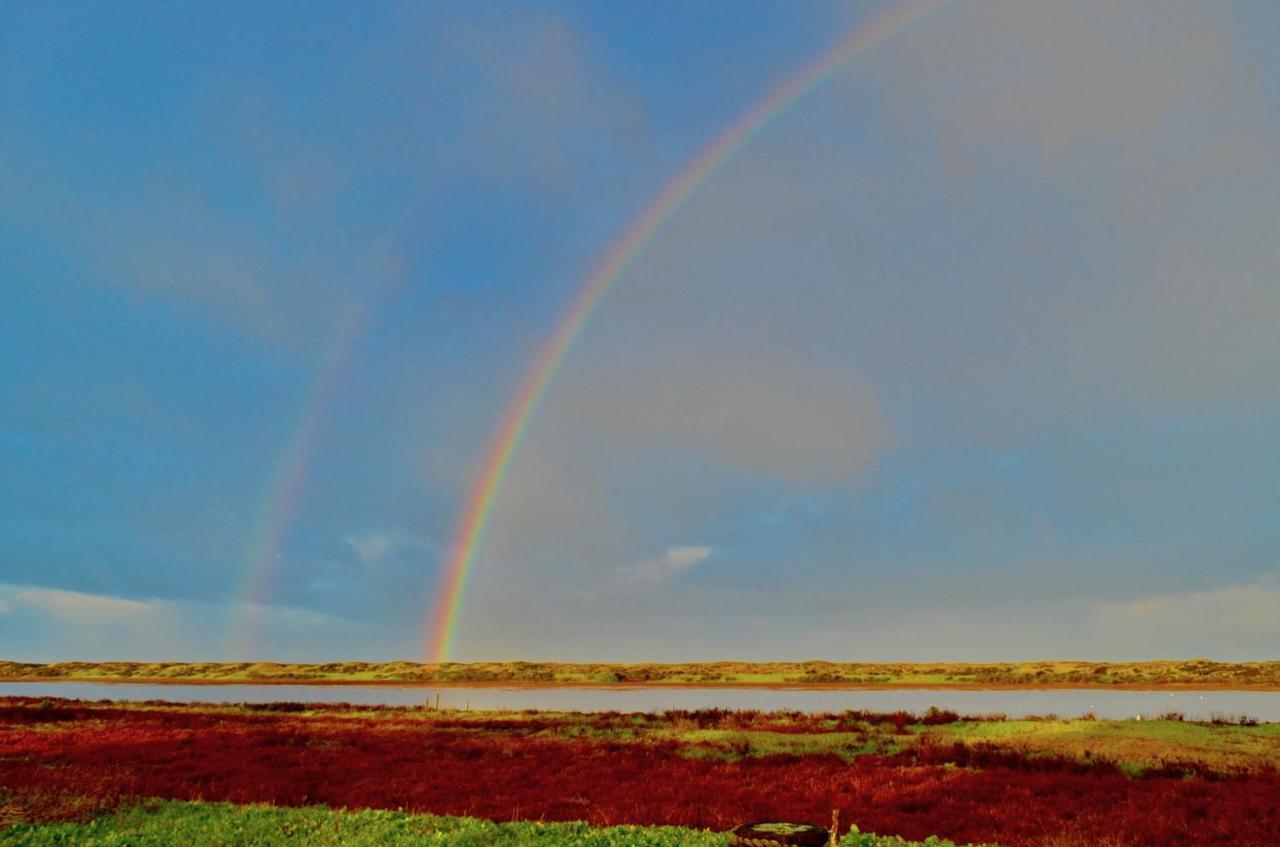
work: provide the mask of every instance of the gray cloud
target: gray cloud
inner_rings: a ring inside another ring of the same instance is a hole
[[[685,450],[710,457],[734,469],[818,484],[836,482],[862,470],[892,441],[891,426],[872,386],[856,372],[793,358],[787,352],[762,350],[751,357],[723,354],[707,348],[698,357],[670,356],[659,350],[647,351],[628,365],[575,380],[553,396],[554,405],[543,427],[557,431],[546,438],[559,442],[581,440],[569,433],[577,429],[607,450]]]
[[[544,558],[586,579],[607,577],[618,564],[639,558],[656,542],[645,534],[659,522],[675,531],[726,518],[735,497],[728,492],[745,481],[820,490],[843,484],[868,470],[897,440],[896,425],[874,382],[845,349],[844,311],[857,309],[856,270],[839,216],[830,214],[830,203],[842,207],[853,170],[831,177],[831,157],[804,156],[794,160],[748,158],[696,195],[634,262],[590,324],[553,387],[543,399],[502,490],[491,526],[494,561],[510,561],[517,573],[527,573],[530,557]]]
[[[656,538],[748,525],[784,492],[819,497],[867,483],[882,459],[925,462],[931,450],[1009,448],[1202,409],[1220,411],[1274,399],[1267,376],[1280,368],[1280,341],[1267,330],[1280,316],[1273,231],[1280,218],[1274,150],[1280,142],[1261,93],[1248,79],[1230,19],[1200,5],[957,4],[881,49],[780,118],[696,192],[638,257],[596,315],[537,415],[503,489],[474,587],[478,608],[504,609],[504,584],[597,584],[654,548]],[[897,568],[919,576],[947,561],[962,570],[980,560],[983,579],[1017,578],[1033,601],[1065,578],[1019,558],[1038,544],[1062,553],[1078,545],[1079,519],[1048,490],[1033,509],[1018,502],[1033,480],[972,490],[923,474],[900,495],[947,506],[910,531],[920,542],[895,548],[873,521],[839,518],[857,504],[837,497],[819,544],[791,551],[753,549],[767,534],[739,547],[704,534],[748,586],[813,582],[857,608],[877,602],[863,577],[890,582]],[[1024,656],[1059,654],[1062,643],[1094,655],[1113,654],[1090,605],[1109,592],[1141,590],[1160,571],[1096,538],[1088,555],[1129,563],[1095,594],[1079,589],[1022,617],[979,606],[936,619],[906,613],[920,602],[921,588],[882,598],[891,610],[864,627],[825,613],[795,632],[811,609],[781,602],[777,637],[792,648],[832,656],[847,642],[918,658],[962,658],[1004,649],[1002,641],[1042,620],[1043,637],[1024,640]],[[643,623],[659,614],[683,639],[732,647],[734,638],[715,631],[739,605],[765,601],[715,586],[688,609],[598,610],[553,592],[520,606],[534,620],[552,620],[559,602],[580,613],[548,625],[550,640],[597,625],[660,643]],[[1132,517],[1136,525],[1195,497],[1177,474]],[[1080,470],[1112,491],[1140,487],[1143,467],[1113,466],[1120,480],[1097,474],[1096,450]],[[781,524],[792,539],[806,532],[802,508]]]
[[[1167,132],[1178,129],[1197,112],[1216,111],[1238,97],[1242,80],[1239,49],[1221,8],[1190,0],[1114,4],[1100,0],[1064,4],[1043,0],[992,0],[956,5],[883,48],[889,59],[869,61],[860,69],[893,89],[903,116],[926,103],[932,120],[945,122],[943,154],[993,155],[990,143],[1028,145],[1050,168],[1068,158],[1094,155],[1143,157],[1168,144]]]
[[[1149,595],[1119,602],[1070,596],[1058,598],[1032,588],[1014,604],[1004,598],[984,599],[979,590],[952,594],[903,590],[893,594],[856,591],[832,582],[819,588],[831,602],[815,603],[811,592],[709,589],[686,581],[679,592],[632,592],[620,595],[585,594],[550,585],[556,603],[548,609],[522,602],[518,592],[487,591],[465,619],[462,643],[475,656],[534,657],[548,651],[572,660],[692,661],[725,659],[790,660],[805,657],[855,661],[1025,661],[1049,658],[1132,661],[1209,656],[1225,660],[1274,659],[1278,595],[1274,578],[1179,594]],[[511,647],[536,644],[543,649]]]
[[[1263,328],[1280,316],[1280,288],[1272,284],[1278,255],[1272,235],[1280,218],[1279,171],[1272,151],[1280,144],[1280,130],[1234,14],[1226,7],[1194,2],[998,2],[955,5],[859,68],[892,96],[889,112],[913,142],[932,139],[945,199],[958,215],[991,215],[995,198],[1001,215],[1021,214],[1004,225],[1014,243],[998,245],[1014,263],[1009,269],[1021,275],[1009,301],[1014,308],[1029,292],[1027,321],[1051,319],[1043,350],[1061,333],[1065,342],[1054,358],[1076,360],[1070,378],[1082,394],[1107,397],[1101,374],[1122,393],[1108,402],[1181,405],[1254,396],[1280,362],[1280,343]]]

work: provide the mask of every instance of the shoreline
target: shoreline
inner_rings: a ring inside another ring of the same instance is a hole
[[[238,685],[328,687],[402,688],[409,689],[454,689],[477,688],[529,690],[535,689],[647,690],[664,689],[692,689],[877,691],[894,690],[944,691],[953,690],[1000,691],[1104,690],[1161,692],[1184,691],[1280,692],[1280,685],[1224,685],[1209,683],[1070,683],[1064,682],[1040,684],[967,682],[931,683],[898,682],[893,683],[717,682],[667,682],[599,683],[587,681],[540,681],[512,680],[440,681],[266,678],[260,679],[185,679],[74,677],[24,677],[0,676],[0,683],[140,685],[219,686]]]

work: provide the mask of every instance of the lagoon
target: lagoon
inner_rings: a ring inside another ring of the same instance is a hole
[[[708,708],[834,712],[850,710],[923,712],[932,706],[967,714],[1002,713],[1012,718],[1052,714],[1069,718],[1091,713],[1102,719],[1150,718],[1171,711],[1182,712],[1188,719],[1207,720],[1216,714],[1233,716],[1246,715],[1263,721],[1280,723],[1280,692],[1228,690],[997,689],[856,689],[717,687],[500,687],[451,687],[368,685],[219,684],[215,685],[58,682],[0,682],[0,696],[60,697],[93,700],[235,703],[303,702],[411,706],[439,703],[442,708],[482,710],[526,710],[643,712]]]

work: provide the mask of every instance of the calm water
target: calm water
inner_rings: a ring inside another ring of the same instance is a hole
[[[1162,692],[1054,689],[1042,690],[849,690],[719,688],[715,689],[667,688],[444,688],[368,686],[282,685],[219,685],[68,683],[0,683],[0,696],[50,696],[97,700],[162,700],[178,702],[345,702],[357,704],[420,705],[437,697],[444,708],[600,711],[656,711],[672,709],[724,708],[821,712],[852,709],[921,712],[932,706],[969,714],[1001,712],[1011,717],[1051,714],[1069,717],[1091,712],[1104,718],[1147,717],[1176,710],[1193,719],[1205,719],[1216,713],[1249,716],[1269,722],[1280,722],[1280,692],[1233,691],[1227,690]]]

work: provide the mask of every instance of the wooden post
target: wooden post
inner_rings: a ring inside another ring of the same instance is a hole
[[[438,710],[440,706],[440,695],[437,691],[435,701],[435,708]]]

